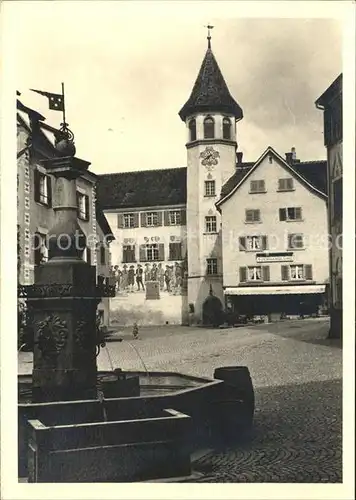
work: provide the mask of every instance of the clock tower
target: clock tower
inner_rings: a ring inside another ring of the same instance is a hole
[[[188,261],[188,302],[190,311],[194,313],[194,321],[201,322],[205,318],[204,303],[208,296],[212,294],[220,299],[224,307],[224,297],[222,283],[222,248],[220,215],[215,206],[224,183],[234,174],[236,166],[236,123],[243,118],[242,109],[231,95],[212,51],[209,31],[208,40],[208,47],[190,97],[178,114],[185,123],[187,130],[187,235]]]

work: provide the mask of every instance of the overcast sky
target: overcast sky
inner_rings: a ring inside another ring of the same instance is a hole
[[[16,42],[14,58],[17,64],[16,82],[24,104],[36,109],[46,116],[49,124],[59,126],[61,114],[48,110],[47,99],[29,92],[29,87],[58,93],[64,80],[66,92],[67,120],[76,137],[77,155],[93,164],[91,169],[97,173],[186,166],[185,126],[178,116],[178,112],[189,96],[207,47],[205,23],[211,22],[215,27],[212,33],[212,48],[231,93],[243,109],[244,118],[238,125],[238,143],[246,161],[254,161],[270,144],[282,155],[294,145],[301,160],[326,158],[322,132],[322,112],[315,108],[314,102],[341,72],[341,27],[336,20],[314,19],[247,19],[207,17],[202,15],[188,16],[189,3],[180,2],[181,16],[174,9],[150,12],[146,8],[130,10],[121,2],[90,2],[85,5],[68,2],[43,2],[37,7],[28,1],[8,13],[16,17]]]

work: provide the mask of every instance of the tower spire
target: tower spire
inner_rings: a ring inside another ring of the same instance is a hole
[[[211,30],[215,27],[209,24],[205,26],[208,30],[208,34],[207,38],[208,42],[208,49],[211,49]]]

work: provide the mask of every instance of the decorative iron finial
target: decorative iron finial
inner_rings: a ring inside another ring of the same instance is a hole
[[[209,24],[206,26],[205,26],[208,30],[208,34],[207,38],[208,42],[208,49],[211,49],[211,30],[215,27]]]

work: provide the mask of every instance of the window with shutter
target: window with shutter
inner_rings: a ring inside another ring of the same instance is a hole
[[[118,214],[117,217],[117,224],[118,228],[123,228],[124,226],[124,218],[123,214]]]
[[[46,176],[47,186],[47,203],[48,207],[52,207],[52,185],[51,178],[50,176]]]
[[[312,265],[305,265],[304,268],[304,276],[306,280],[311,280],[313,279],[312,270]]]
[[[259,222],[260,220],[260,210],[258,209],[248,209],[246,210],[245,211],[245,222]]]
[[[282,221],[286,221],[287,216],[286,215],[286,209],[284,208],[280,208],[279,211],[279,220]]]
[[[254,180],[250,182],[250,193],[263,193],[266,191],[265,188],[265,181],[263,180]]]
[[[282,265],[281,268],[281,277],[282,281],[288,281],[289,279],[289,266],[287,265]]]
[[[176,261],[178,260],[182,260],[182,244],[179,242],[169,243],[169,260],[173,260]]]
[[[263,281],[270,281],[270,267],[268,266],[263,266],[262,269],[262,277]]]
[[[240,251],[246,251],[246,238],[244,237],[239,237],[239,247]]]
[[[294,187],[293,178],[283,178],[278,180],[278,191],[289,191],[294,189]]]
[[[158,259],[156,260],[162,261],[166,260],[165,259],[164,244],[162,243],[161,242],[158,246]]]
[[[141,227],[147,227],[147,214],[144,212],[143,211],[140,215],[141,221]]]
[[[143,262],[147,260],[146,255],[146,245],[140,245],[139,250],[139,257],[141,262]]]
[[[246,282],[247,280],[247,268],[245,267],[240,267],[239,270],[239,281],[242,282]]]

